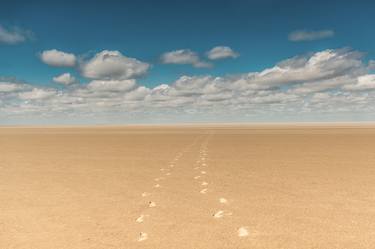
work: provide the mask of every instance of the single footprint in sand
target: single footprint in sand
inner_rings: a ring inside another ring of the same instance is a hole
[[[206,174],[208,172],[204,171],[201,171],[201,174]]]
[[[206,166],[206,163],[202,163],[202,166]]]
[[[148,215],[143,215],[143,214],[139,216],[136,220],[137,223],[142,223],[147,216],[148,218]]]
[[[195,176],[194,179],[198,179],[202,177],[198,175],[199,176]]]
[[[155,207],[156,205],[156,203],[151,201],[150,200],[149,205],[150,209],[151,207]]]
[[[158,188],[162,186],[160,184],[156,184],[155,186],[154,184],[154,188]]]
[[[141,232],[139,235],[138,241],[140,242],[145,240],[148,239],[148,234],[144,232]]]
[[[169,172],[165,174],[167,175],[165,176],[170,176],[172,174]]]
[[[241,237],[247,237],[249,234],[247,227],[240,227],[238,230],[238,236]]]
[[[228,202],[227,199],[223,198],[219,198],[219,202],[223,204],[226,204]]]
[[[204,181],[200,184],[203,186],[207,186],[208,184],[208,183]]]
[[[225,216],[229,216],[233,214],[231,212],[227,212],[222,210],[220,210],[215,213],[213,215],[214,218],[221,218]]]
[[[199,192],[202,194],[206,194],[208,190],[207,188],[203,189]]]
[[[145,197],[150,195],[150,193],[144,192],[143,194],[142,192],[142,197]]]

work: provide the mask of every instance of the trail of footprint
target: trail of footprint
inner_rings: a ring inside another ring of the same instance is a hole
[[[177,162],[180,158],[184,154],[187,150],[189,148],[195,144],[197,140],[195,140],[193,144],[190,144],[188,148],[184,150],[182,154],[181,151],[174,159],[173,161],[169,163],[169,167],[169,168],[161,168],[159,170],[163,172],[166,171],[168,172],[164,174],[167,176],[169,176],[171,175],[170,168],[174,168],[175,167],[175,163],[173,162]],[[139,242],[143,241],[147,239],[148,239],[148,234],[144,232],[140,232],[138,239]],[[136,220],[137,223],[141,223],[144,222],[145,218],[149,216],[150,215],[141,214]],[[149,208],[153,208],[156,207],[156,203],[152,201],[149,201],[148,206]],[[142,197],[146,197],[150,195],[151,194],[147,192],[143,192],[141,195]],[[157,177],[159,178],[156,178],[153,180],[157,182],[166,178],[163,177]],[[160,184],[156,184],[152,187],[157,188],[161,187],[161,185]]]
[[[205,167],[206,165],[207,167],[206,160],[207,153],[206,150],[206,144],[204,144],[204,145],[200,151],[200,156],[201,166]],[[243,226],[239,228],[238,229],[237,231],[238,237],[245,237],[249,236],[249,234],[248,227],[244,226]],[[228,211],[220,210],[216,212],[213,215],[214,218],[217,219],[223,218],[224,216],[228,216],[232,215],[232,213]],[[228,201],[226,198],[222,197],[219,198],[219,203],[223,205],[228,205]],[[203,186],[208,185],[208,183],[204,181],[200,184]],[[206,174],[206,171],[201,171],[202,176],[203,175]]]

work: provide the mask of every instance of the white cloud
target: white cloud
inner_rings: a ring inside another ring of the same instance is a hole
[[[53,80],[56,84],[57,83],[65,85],[69,85],[73,84],[77,82],[76,78],[69,73],[64,73],[58,76],[54,77],[53,76]]]
[[[370,60],[368,63],[368,69],[371,70],[375,70],[375,60]]]
[[[44,51],[40,54],[40,58],[45,64],[56,67],[74,67],[76,64],[76,57],[73,53],[68,53],[56,50],[57,49],[51,49],[53,50],[48,50]]]
[[[196,76],[183,76],[168,84],[161,84],[151,88],[139,85],[134,78],[128,79],[116,79],[117,73],[106,73],[110,79],[95,79],[86,84],[77,84],[58,92],[52,88],[39,88],[27,83],[25,87],[21,84],[5,81],[0,84],[0,113],[23,113],[28,112],[62,116],[71,115],[97,117],[103,116],[105,120],[115,120],[125,117],[131,119],[148,118],[154,122],[162,120],[170,120],[177,117],[186,117],[185,121],[198,120],[213,120],[224,121],[224,117],[239,118],[246,120],[278,120],[292,118],[298,119],[304,116],[314,119],[323,114],[335,115],[349,113],[370,113],[375,114],[375,91],[368,91],[375,88],[375,77],[368,68],[368,63],[364,62],[362,53],[347,49],[328,49],[319,52],[296,56],[280,62],[273,66],[258,72],[251,72],[244,74],[215,77],[210,75]]]
[[[134,58],[127,57],[123,55],[118,51],[111,51],[105,50],[99,53],[98,53],[91,59],[85,62],[81,66],[81,72],[83,76],[91,79],[110,80],[114,79],[119,80],[131,79],[139,77],[145,75],[150,67],[151,66],[147,63],[142,62]]]
[[[235,83],[243,88],[254,89],[264,89],[289,85],[303,84],[311,82],[316,82],[331,79],[344,75],[357,75],[363,73],[364,67],[361,58],[362,54],[358,52],[346,49],[334,50],[326,50],[305,56],[299,56],[280,62],[276,66],[264,70],[260,72],[250,73],[239,78]]]
[[[198,54],[195,52],[188,49],[180,49],[182,50],[178,50],[167,52],[161,55],[160,59],[163,64],[189,64],[195,67],[200,68],[208,68],[213,66],[209,63],[204,61],[201,61]]]
[[[237,58],[239,55],[240,54],[236,52],[231,49],[230,47],[226,46],[217,46],[213,48],[206,53],[207,57],[211,60],[216,60],[228,58]]]
[[[0,43],[4,43],[12,45],[15,44],[24,42],[27,40],[32,38],[33,37],[33,33],[30,31],[24,30],[20,28],[16,27],[11,30],[7,29],[0,25]]]
[[[136,84],[135,79],[130,79],[132,80],[94,80],[90,82],[87,86],[87,89],[97,92],[97,91],[106,92],[126,92],[130,90],[135,88]]]
[[[375,89],[375,74],[366,74],[368,75],[363,75],[358,77],[355,83],[351,84],[344,85],[343,88],[343,89],[348,90],[359,91],[366,90],[370,90]]]
[[[334,31],[332,30],[297,30],[292,32],[291,32],[288,37],[289,40],[292,41],[296,42],[303,41],[310,41],[324,39],[329,38],[334,36]]]
[[[39,88],[34,88],[30,91],[19,93],[19,98],[25,100],[41,100],[49,98],[55,95],[56,93],[56,91],[51,89],[47,89],[47,90]]]
[[[29,87],[26,85],[18,83],[6,82],[1,82],[0,80],[0,93],[7,93],[16,92],[27,89]]]

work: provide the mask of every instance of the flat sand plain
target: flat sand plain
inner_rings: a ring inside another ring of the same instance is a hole
[[[375,127],[367,126],[229,126],[61,127],[0,128],[0,249],[130,249],[134,248],[213,249],[277,248],[296,249],[348,249],[375,248]]]

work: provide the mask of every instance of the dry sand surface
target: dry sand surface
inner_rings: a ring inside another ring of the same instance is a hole
[[[275,248],[298,249],[336,248],[341,249],[375,248],[375,127],[334,126],[210,126],[120,127],[0,128],[0,249],[130,249],[134,248],[213,249]]]

